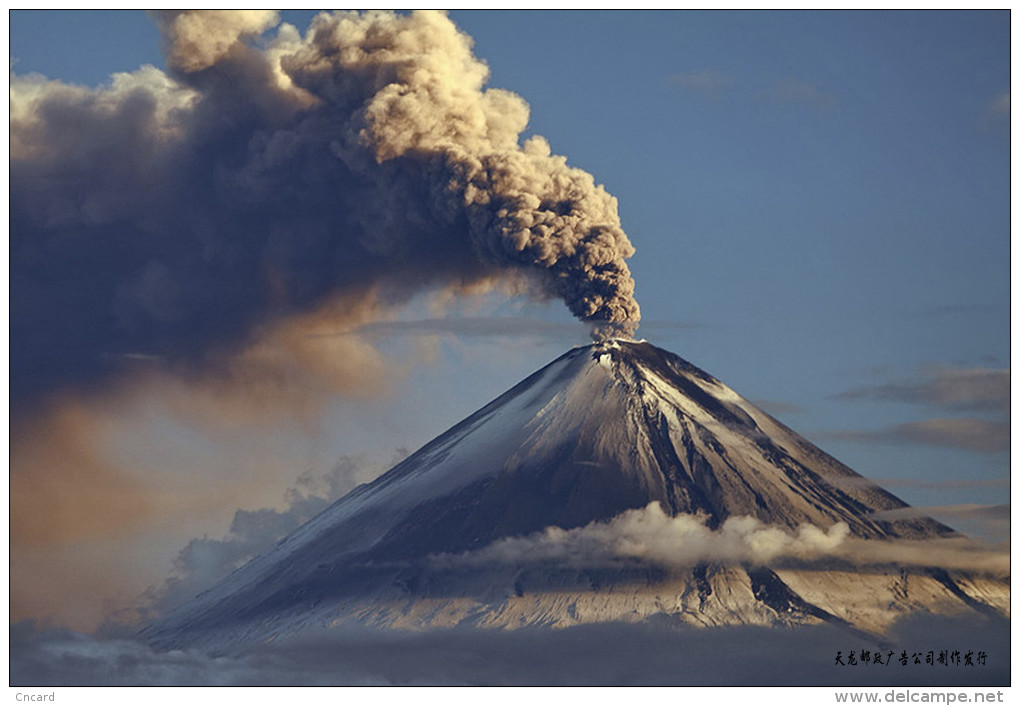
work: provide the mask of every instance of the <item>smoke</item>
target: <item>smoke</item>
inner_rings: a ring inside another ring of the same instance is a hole
[[[686,569],[700,563],[772,565],[793,561],[798,563],[835,559],[859,565],[901,565],[978,571],[1000,576],[1009,576],[1009,547],[988,547],[963,537],[922,540],[868,540],[851,536],[846,523],[836,523],[826,530],[806,523],[793,532],[766,525],[752,516],[729,517],[717,531],[707,528],[704,517],[693,515],[667,515],[656,501],[643,508],[629,510],[606,522],[593,522],[585,526],[568,530],[553,526],[535,534],[501,539],[481,549],[455,555],[445,554],[431,557],[435,565],[523,564],[550,561],[569,566],[602,566],[625,562],[642,561],[672,569]]]
[[[47,543],[107,536],[124,528],[135,527],[152,508],[143,486],[133,477],[121,471],[104,457],[100,448],[105,425],[77,400],[66,400],[51,414],[29,421],[11,422],[10,464],[19,471],[10,475],[11,506],[10,511],[10,539],[13,544],[36,548]]]
[[[490,292],[565,300],[573,312],[593,325],[631,330],[639,317],[625,260],[633,251],[620,226],[615,200],[585,172],[570,167],[539,137],[522,140],[529,107],[515,94],[485,87],[489,69],[471,52],[471,41],[444,14],[342,13],[319,16],[304,35],[271,12],[156,12],[168,69],[145,66],[93,88],[12,73],[10,91],[10,342],[12,445],[11,467],[14,610],[20,617],[73,615],[75,627],[95,625],[94,606],[131,572],[131,593],[162,575],[176,545],[128,562],[122,547],[161,542],[184,526],[192,537],[214,526],[196,516],[265,499],[264,474],[305,462],[288,433],[307,441],[322,433],[317,424],[336,395],[377,399],[409,371],[380,352],[369,326],[394,320],[402,306],[419,297],[441,302]],[[185,593],[209,577],[200,556],[238,557],[248,551],[251,527],[222,541],[198,541],[178,565],[178,590]],[[187,458],[190,444],[200,447],[202,460]],[[172,600],[169,588],[149,608]],[[89,590],[74,592],[87,573]]]
[[[472,54],[471,40],[442,13],[342,12],[317,16],[304,36],[286,23],[273,35],[261,36],[279,21],[272,11],[156,13],[167,58],[167,73],[148,66],[92,90],[32,76],[11,76],[11,334],[12,402],[16,408],[65,389],[92,390],[128,373],[140,357],[178,376],[212,380],[287,323],[325,316],[340,330],[386,318],[386,312],[421,292],[526,291],[537,299],[560,297],[575,316],[596,326],[596,335],[633,332],[640,316],[626,259],[634,252],[619,222],[616,201],[584,171],[571,167],[538,135],[520,141],[528,120],[528,104],[510,92],[485,87],[489,68]],[[311,354],[300,364],[316,368]]]
[[[174,69],[184,72],[195,72],[211,67],[234,47],[242,37],[259,35],[279,23],[278,12],[269,10],[213,10],[201,12],[187,12],[169,11],[156,14],[155,18],[162,34],[168,44],[167,64]]]

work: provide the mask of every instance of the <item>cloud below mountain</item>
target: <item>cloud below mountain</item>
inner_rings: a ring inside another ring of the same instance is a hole
[[[220,685],[678,685],[691,686],[918,685],[988,686],[1009,684],[1010,641],[1008,621],[970,617],[966,620],[931,616],[900,621],[883,640],[825,625],[780,629],[743,626],[711,629],[676,626],[664,616],[660,623],[583,625],[559,630],[525,629],[506,631],[463,628],[412,632],[353,629],[307,634],[262,645],[237,654],[213,657],[194,651],[161,652],[130,640],[101,640],[72,632],[41,630],[23,623],[11,627],[11,685]],[[986,653],[985,664],[946,666],[922,663],[927,651],[954,650]],[[877,669],[870,665],[840,666],[834,662],[838,652],[845,658],[849,652],[878,651],[890,664]],[[921,654],[922,664],[909,661],[913,654]],[[900,663],[900,652],[907,652],[907,664]]]
[[[836,559],[862,566],[893,564],[918,567],[935,566],[1007,576],[1010,569],[1008,548],[991,547],[963,537],[935,538],[923,540],[892,539],[872,540],[851,536],[847,525],[839,522],[826,529],[803,523],[795,533],[767,525],[750,516],[729,517],[716,531],[706,527],[706,517],[691,515],[668,516],[656,501],[644,508],[625,512],[607,522],[594,522],[575,529],[552,527],[531,535],[500,539],[484,548],[454,555],[446,554],[431,557],[436,566],[458,565],[519,564],[554,562],[559,566],[586,567],[642,561],[672,569],[686,569],[702,563],[770,565]],[[892,520],[925,516],[907,507],[902,518],[898,511],[876,515],[874,519]]]

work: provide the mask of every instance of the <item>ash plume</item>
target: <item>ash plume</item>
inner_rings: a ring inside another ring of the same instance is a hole
[[[633,333],[640,316],[626,259],[635,252],[619,223],[616,200],[588,174],[569,165],[539,136],[520,141],[530,113],[526,102],[511,92],[485,87],[489,68],[472,54],[472,41],[442,13],[342,12],[317,16],[304,36],[287,23],[263,38],[280,20],[274,12],[217,12],[156,13],[168,66],[114,75],[108,84],[92,89],[31,76],[11,76],[11,365],[14,408],[66,389],[91,390],[120,377],[140,359],[184,376],[221,371],[289,321],[323,315],[362,324],[423,291],[471,292],[502,288],[562,299],[575,316],[594,325],[596,336]]]

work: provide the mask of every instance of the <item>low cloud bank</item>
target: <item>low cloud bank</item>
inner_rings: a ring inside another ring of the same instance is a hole
[[[647,561],[669,568],[686,568],[702,562],[730,564],[749,563],[761,565],[787,560],[806,561],[834,558],[860,565],[891,564],[977,571],[1005,576],[1010,572],[1008,547],[991,547],[963,537],[928,540],[867,540],[851,536],[847,524],[837,523],[827,529],[807,524],[792,532],[766,525],[755,518],[746,516],[731,517],[717,530],[708,529],[704,517],[693,515],[670,516],[664,512],[657,501],[644,508],[627,511],[607,522],[594,522],[568,531],[554,526],[532,535],[501,539],[481,549],[456,555],[443,554],[431,559],[437,565],[516,563],[551,561],[573,566],[603,565],[610,563],[635,560]]]
[[[950,619],[930,616],[902,621],[881,641],[827,625],[790,629],[743,627],[699,629],[667,623],[584,625],[560,630],[525,629],[513,631],[456,628],[415,633],[358,629],[312,634],[254,647],[241,654],[213,657],[190,651],[158,652],[145,645],[126,640],[101,640],[72,632],[39,630],[25,623],[11,627],[11,684],[20,686],[107,685],[686,685],[690,686],[791,685],[919,685],[989,686],[1010,684],[1009,621]],[[863,650],[882,655],[883,664],[836,665],[837,651],[845,663],[851,650],[858,658]],[[961,665],[924,664],[924,655],[931,650],[936,660],[941,651],[961,653]],[[963,655],[985,653],[985,664],[964,665]],[[912,664],[913,653],[920,653],[922,664]],[[909,664],[899,661],[905,650]]]
[[[610,562],[614,560],[639,559],[674,567],[687,567],[706,561],[763,563],[781,557],[812,558],[835,549],[849,533],[848,525],[840,522],[827,530],[804,524],[795,535],[767,525],[752,517],[730,517],[719,530],[708,529],[705,517],[694,515],[669,516],[656,501],[644,508],[627,511],[607,522],[593,522],[583,527],[567,530],[553,526],[532,535],[501,539],[482,549],[457,555],[444,555],[434,558],[436,562],[514,563],[551,560],[572,565]]]

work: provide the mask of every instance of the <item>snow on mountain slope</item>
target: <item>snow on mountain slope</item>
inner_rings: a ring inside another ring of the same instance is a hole
[[[701,625],[830,621],[878,631],[908,611],[1008,610],[1008,582],[934,572],[918,565],[905,574],[890,568],[817,571],[796,567],[796,556],[779,556],[775,572],[749,557],[735,563],[712,561],[712,552],[685,569],[637,554],[586,564],[527,554],[505,561],[471,562],[471,557],[490,557],[508,538],[558,536],[545,530],[612,527],[624,513],[657,507],[663,517],[695,517],[709,537],[724,537],[730,518],[769,528],[753,542],[791,538],[807,525],[822,536],[837,529],[856,539],[888,542],[953,538],[952,530],[928,518],[882,521],[872,515],[906,506],[761,411],[714,378],[672,354],[645,343],[618,340],[572,349],[439,437],[376,480],[357,489],[210,590],[148,628],[142,635],[162,646],[205,645],[222,649],[306,627],[352,622],[414,628],[465,623],[503,628],[612,620],[642,620],[657,614]]]

